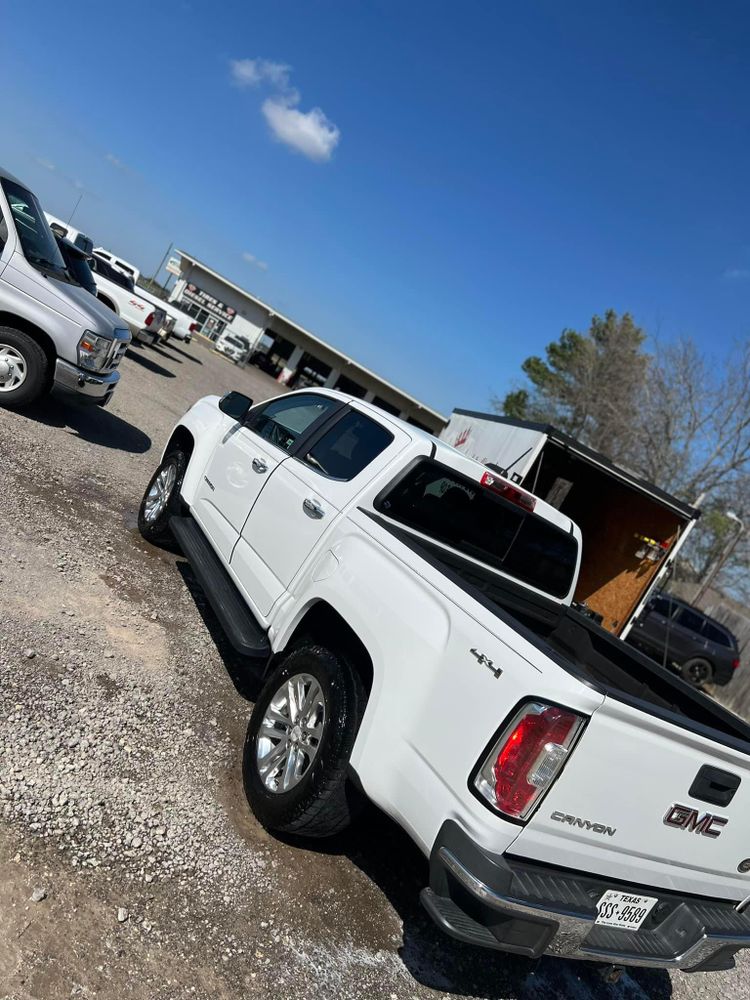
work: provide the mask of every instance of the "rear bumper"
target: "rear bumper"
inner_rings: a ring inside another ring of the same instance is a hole
[[[537,958],[544,954],[615,964],[698,971],[733,968],[735,952],[750,945],[750,913],[738,913],[731,902],[698,898],[653,888],[626,884],[482,851],[453,821],[446,821],[438,836],[430,859],[430,887],[422,891],[422,903],[441,928],[452,936],[469,943]],[[638,931],[623,930],[595,924],[597,901],[608,888],[658,897],[658,902]]]
[[[107,374],[98,374],[84,370],[58,357],[55,367],[54,380],[55,387],[63,391],[75,394],[103,406],[107,404],[120,379],[120,374],[117,370]]]

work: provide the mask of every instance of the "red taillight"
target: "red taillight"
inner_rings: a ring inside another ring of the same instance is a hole
[[[154,312],[151,312],[147,317],[145,321],[145,326],[150,326],[154,318]]]
[[[733,670],[735,670],[739,668],[741,663],[740,658],[735,658],[734,660],[733,658],[731,665]]]
[[[542,703],[532,703],[524,706],[506,728],[477,774],[474,783],[476,789],[491,805],[507,816],[517,819],[526,819],[557,776],[576,737],[585,723],[582,717],[571,711]]]
[[[501,496],[508,501],[530,512],[534,511],[536,502],[536,498],[528,494],[509,483],[495,476],[488,472],[482,474],[481,485],[495,493]]]
[[[192,323],[189,328],[189,333],[193,333],[198,331],[198,324],[196,323]]]

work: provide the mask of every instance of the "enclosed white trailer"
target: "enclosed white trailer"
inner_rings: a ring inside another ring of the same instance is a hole
[[[467,455],[499,470],[531,492],[558,508],[580,526],[583,538],[582,566],[575,600],[600,617],[604,628],[624,638],[654,589],[664,582],[677,554],[699,517],[699,511],[613,462],[550,425],[523,421],[503,416],[455,409],[440,438]]]

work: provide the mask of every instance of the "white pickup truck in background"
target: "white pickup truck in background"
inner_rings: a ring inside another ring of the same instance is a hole
[[[166,312],[163,307],[151,303],[135,290],[133,282],[130,277],[101,258],[95,252],[89,260],[89,265],[93,273],[97,288],[97,297],[125,320],[135,340],[143,343],[154,344],[166,320]]]
[[[366,796],[404,828],[430,860],[430,882],[422,892],[423,905],[441,928],[462,941],[532,957],[549,954],[609,963],[707,971],[732,968],[735,952],[750,945],[750,844],[747,817],[750,800],[750,727],[571,607],[581,563],[581,533],[571,518],[494,471],[361,400],[324,389],[295,392],[255,405],[239,393],[201,399],[179,420],[142,500],[138,528],[153,543],[177,538],[232,644],[266,680],[249,722],[243,761],[245,791],[255,815],[270,830],[322,838],[346,827],[360,797]]]
[[[172,337],[187,343],[191,341],[193,333],[198,329],[197,323],[187,314],[183,312],[170,303],[160,298],[140,285],[136,289],[137,294],[162,310],[166,313],[166,320],[161,332],[161,339],[167,343]]]

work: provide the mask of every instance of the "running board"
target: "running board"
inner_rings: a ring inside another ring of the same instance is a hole
[[[218,556],[193,518],[189,517],[172,516],[169,521],[170,527],[231,644],[238,653],[256,662],[258,666],[264,666],[271,654],[270,644],[266,633],[257,621],[241,596]]]

